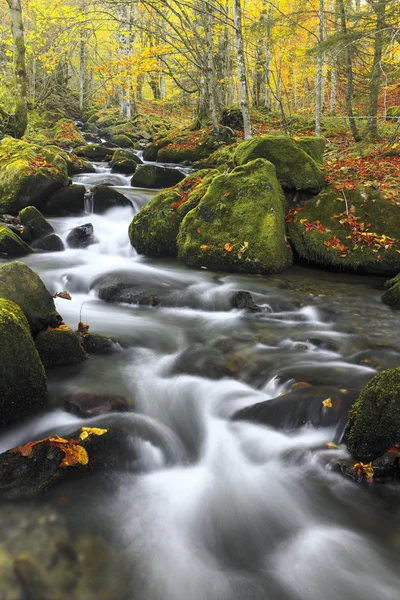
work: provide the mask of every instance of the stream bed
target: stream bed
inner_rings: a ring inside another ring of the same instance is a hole
[[[126,600],[398,600],[400,585],[400,487],[395,484],[358,486],[335,471],[334,462],[347,456],[345,448],[329,449],[327,443],[340,441],[349,406],[378,369],[400,365],[400,315],[381,303],[383,278],[334,273],[298,266],[278,275],[260,276],[190,270],[176,261],[139,257],[129,242],[127,230],[132,217],[156,192],[129,188],[127,178],[112,174],[106,165],[97,164],[96,173],[78,176],[75,181],[90,186],[101,182],[114,185],[132,201],[132,208],[116,208],[104,214],[50,219],[55,230],[64,240],[74,226],[92,222],[98,243],[83,249],[30,255],[22,260],[38,273],[52,294],[67,289],[73,300],[56,299],[56,307],[72,330],[81,320],[89,324],[91,332],[114,337],[116,350],[106,355],[93,355],[81,365],[54,369],[49,372],[50,412],[0,436],[0,452],[45,435],[69,433],[88,423],[101,427],[122,420],[132,435],[126,470],[62,486],[37,503],[0,508],[0,532],[18,526],[33,513],[55,509],[63,515],[72,536],[83,533],[105,540],[113,560],[108,566],[87,566],[100,572],[89,581],[94,598]],[[123,273],[146,289],[156,288],[165,300],[157,307],[107,303],[97,298],[97,284],[105,275]],[[76,392],[117,395],[129,398],[133,411],[85,420],[64,412],[61,398]],[[298,395],[303,410],[279,417],[274,426],[232,418],[237,411],[276,398],[288,403],[302,387],[309,389],[308,395]],[[263,311],[253,314],[230,307],[230,297],[237,290],[248,290]],[[14,600],[13,591],[4,581],[0,586],[1,600]],[[63,597],[83,600],[93,597],[83,592]],[[332,398],[334,411],[322,405],[323,398]],[[315,426],[304,424],[304,413]],[[111,587],[104,591],[104,576]]]

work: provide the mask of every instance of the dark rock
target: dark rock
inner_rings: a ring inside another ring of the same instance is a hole
[[[77,392],[64,398],[64,406],[67,411],[82,417],[91,417],[112,412],[124,412],[128,411],[129,407],[128,401],[124,398],[120,396],[101,396],[89,393]]]
[[[91,144],[89,145],[80,147],[75,149],[75,154],[80,157],[84,157],[93,160],[104,160],[111,159],[111,154],[110,149],[103,145],[95,144]]]
[[[32,252],[31,248],[20,238],[18,234],[13,231],[9,226],[0,225],[0,255],[7,257],[18,257],[26,255]]]
[[[56,191],[49,197],[44,211],[46,214],[58,216],[81,215],[84,211],[84,200],[86,189],[84,185],[76,185],[74,184]]]
[[[71,230],[67,237],[66,241],[68,245],[72,248],[85,248],[93,244],[97,243],[97,239],[94,235],[94,231],[92,223],[88,223],[77,227]]]
[[[232,295],[231,300],[231,304],[233,308],[244,309],[250,312],[261,312],[262,308],[254,303],[252,296],[249,292],[245,291],[237,291]]]
[[[109,186],[103,185],[97,185],[92,188],[91,192],[93,200],[93,211],[97,214],[102,214],[112,208],[119,207],[132,206],[132,203],[125,196]]]
[[[36,241],[32,244],[32,248],[36,251],[51,252],[58,252],[64,250],[64,244],[62,240],[59,236],[54,233],[50,233],[52,234],[47,235]]]
[[[132,304],[137,304],[147,306],[156,306],[160,303],[160,299],[157,293],[163,293],[167,295],[165,288],[162,291],[161,286],[150,282],[136,281],[132,274],[123,272],[119,273],[115,273],[102,276],[93,282],[92,289],[95,289],[100,299],[106,302],[118,302]]]
[[[138,167],[130,182],[133,187],[151,188],[160,189],[174,186],[185,178],[185,174],[177,169],[162,167],[158,165],[145,165]]]
[[[80,339],[81,343],[86,352],[90,354],[102,354],[112,352],[116,350],[121,348],[120,344],[116,341],[111,338],[97,334],[93,334],[79,335]]]
[[[242,112],[239,107],[225,107],[222,112],[221,121],[222,125],[226,126],[234,130],[243,130],[243,117]]]
[[[101,138],[95,134],[90,132],[84,132],[83,135],[85,141],[91,144],[95,144],[100,145],[102,144]]]

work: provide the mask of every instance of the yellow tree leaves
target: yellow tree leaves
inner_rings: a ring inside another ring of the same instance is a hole
[[[108,430],[98,428],[82,427],[81,432],[79,436],[79,440],[73,439],[68,440],[59,436],[50,436],[46,438],[25,444],[8,451],[13,454],[19,453],[28,459],[32,454],[34,447],[42,444],[47,443],[53,448],[57,448],[64,456],[62,461],[59,466],[63,468],[78,465],[87,465],[89,461],[89,456],[87,450],[79,442],[84,441],[92,435],[101,436],[108,432]]]

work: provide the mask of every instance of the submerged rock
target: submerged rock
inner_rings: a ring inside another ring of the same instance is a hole
[[[131,207],[132,204],[128,198],[113,188],[106,185],[96,185],[91,190],[91,194],[93,201],[93,212],[97,214],[102,214],[108,210],[117,207]]]
[[[57,366],[77,364],[84,361],[88,356],[81,344],[77,335],[69,329],[62,328],[58,328],[45,331],[39,334],[36,338],[35,342],[41,361],[46,369]]]
[[[218,171],[202,170],[187,177],[172,189],[160,192],[153,197],[147,205],[142,208],[134,218],[129,228],[129,235],[131,243],[138,253],[150,256],[177,256],[176,240],[181,222],[188,212],[197,206],[214,177],[219,174]]]
[[[325,186],[325,177],[318,165],[308,152],[311,152],[311,144],[309,151],[305,151],[305,146],[303,142],[303,148],[292,139],[285,136],[264,136],[248,140],[238,145],[235,152],[235,160],[237,165],[243,165],[258,158],[263,158],[271,162],[276,167],[276,176],[283,187],[288,189],[303,190],[307,190],[317,192],[321,191]]]
[[[387,451],[400,443],[400,368],[386,369],[374,377],[367,385],[354,404],[349,419],[346,431],[345,438],[348,448],[354,458],[364,462],[368,462],[380,457]]]
[[[103,396],[89,393],[77,392],[64,398],[63,403],[66,410],[81,417],[91,417],[113,412],[126,412],[129,408],[129,404],[127,400],[120,396]]]
[[[120,344],[115,340],[109,337],[97,334],[84,333],[86,334],[81,336],[78,332],[77,334],[84,349],[88,354],[103,354],[115,351],[121,348]]]
[[[132,187],[151,188],[159,189],[172,187],[177,184],[185,178],[185,174],[177,169],[164,167],[157,165],[150,165],[149,164],[138,167],[131,180]]]
[[[145,287],[142,282],[135,281],[135,278],[129,273],[117,273],[115,274],[109,274],[101,277],[93,283],[93,287],[96,291],[100,299],[110,303],[115,302],[133,304],[137,304],[145,306],[157,306],[160,302],[157,292],[161,291],[160,286],[149,284]]]
[[[44,370],[32,338],[28,322],[22,311],[15,303],[0,297],[0,427],[20,422],[24,418],[36,414],[46,406],[47,397],[46,380]]]
[[[92,223],[88,223],[83,225],[78,226],[71,230],[66,239],[67,244],[72,248],[85,248],[98,242],[94,234],[94,229]]]
[[[197,206],[186,215],[182,222],[177,240],[179,252],[178,257],[190,266],[229,271],[256,273],[276,273],[290,266],[292,262],[292,254],[285,237],[285,201],[282,189],[276,177],[275,167],[269,162],[263,159],[257,159],[233,170],[230,174],[215,177]]]
[[[400,213],[398,207],[382,197],[381,193],[371,188],[365,188],[357,190],[347,190],[343,193],[331,187],[306,203],[301,207],[288,212],[286,217],[289,235],[292,246],[301,258],[314,263],[338,269],[390,275],[400,272],[400,241],[399,237],[400,225]]]
[[[47,290],[39,276],[26,265],[20,262],[13,262],[0,267],[0,298],[5,298],[15,303],[21,308],[27,319],[34,335],[40,331],[52,327],[57,327],[62,319],[56,311],[53,298]]]
[[[31,206],[42,207],[51,192],[68,184],[67,166],[65,161],[57,154],[47,148],[34,145],[22,140],[17,140],[6,136],[0,142],[0,213],[5,212],[15,214],[24,207]]]

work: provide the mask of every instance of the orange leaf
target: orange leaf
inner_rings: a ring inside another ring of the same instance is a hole
[[[223,248],[226,252],[232,252],[233,248],[233,245],[230,243],[225,243],[225,244]]]

